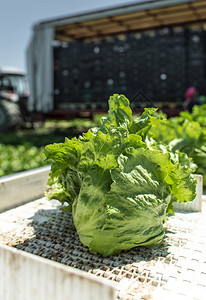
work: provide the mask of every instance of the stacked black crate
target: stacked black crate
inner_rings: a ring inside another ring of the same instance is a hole
[[[129,97],[128,92],[129,92],[128,83],[129,78],[128,77],[128,60],[127,62],[128,53],[130,49],[130,45],[127,40],[127,36],[125,35],[121,35],[123,36],[118,36],[114,38],[113,49],[113,61],[112,66],[113,70],[114,90],[114,92],[119,94],[123,94],[127,97]]]
[[[54,70],[54,83],[53,81],[54,89],[54,105],[56,106],[59,101],[60,101],[61,97],[61,91],[60,87],[61,83],[61,71],[60,73],[61,65],[61,48],[62,50],[60,43],[57,43],[53,45],[53,56],[54,62],[53,66]]]
[[[69,68],[68,69],[69,73],[68,80],[68,86],[67,84],[68,90],[68,97],[67,101],[70,103],[74,103],[74,104],[78,105],[79,102],[81,102],[82,82],[83,78],[82,77],[82,70],[81,66],[82,66],[81,62],[82,58],[82,52],[81,50],[82,46],[82,42],[77,40],[76,41],[72,41],[69,45],[67,58],[68,60],[68,64]]]
[[[170,98],[170,94],[168,93],[168,89],[172,84],[172,69],[171,71],[172,66],[171,47],[172,47],[171,30],[168,28],[162,28],[158,30],[157,29],[155,39],[156,43],[154,49],[154,67],[153,71],[154,79],[154,85],[153,89],[154,93],[154,101],[157,102],[167,102],[171,100]]]
[[[137,47],[137,40],[135,34],[128,34],[126,38],[127,45],[125,53],[125,69],[124,71],[120,71],[119,75],[122,79],[126,78],[126,82],[127,90],[125,91],[125,95],[130,101],[134,96],[135,94],[139,84],[139,78],[137,56],[138,58],[137,52],[138,54]]]
[[[145,102],[143,105],[146,106],[150,105],[150,103],[147,103],[146,99],[150,98],[150,102],[155,101],[154,93],[155,89],[156,63],[157,57],[156,51],[157,47],[157,40],[155,34],[155,32],[151,31],[149,32],[145,32],[142,37],[141,41],[142,47],[142,54],[140,58],[142,62],[142,74],[140,84],[141,88],[145,95]]]
[[[202,28],[196,28],[194,29],[190,28],[188,34],[188,70],[187,68],[188,74],[187,83],[188,87],[191,86],[195,86],[198,90],[200,94],[206,94],[206,66],[205,49],[206,45],[205,32]]]
[[[144,46],[142,42],[142,34],[140,33],[133,33],[128,36],[130,47],[127,58],[128,64],[127,71],[129,91],[129,98],[132,100],[138,91],[142,90],[143,89],[142,82],[142,78],[144,71],[143,64],[144,66]],[[136,101],[133,105],[140,106],[142,105]]]
[[[68,81],[69,73],[68,52],[68,44],[66,43],[60,43],[55,45],[54,46],[54,96],[54,102],[56,107],[58,107],[61,103],[65,102],[65,100],[68,95]]]
[[[97,104],[98,107],[100,103],[104,102],[105,92],[105,72],[104,67],[105,69],[104,58],[103,42],[102,40],[98,40],[93,42],[91,46],[92,63],[90,71],[90,75],[92,83],[92,89],[94,94],[94,98],[93,102]]]
[[[83,103],[86,105],[90,104],[93,100],[94,96],[92,85],[91,70],[92,70],[93,58],[93,43],[91,42],[85,42],[82,44],[81,53],[81,61],[82,75],[81,73],[82,81],[82,86],[81,88],[82,92],[82,96],[81,98]]]
[[[103,40],[103,48],[102,46],[103,51],[102,53],[103,55],[102,60],[103,58],[104,66],[103,72],[104,76],[103,78],[104,82],[103,86],[104,92],[105,102],[107,103],[108,100],[110,96],[117,92],[116,87],[118,84],[117,80],[115,77],[115,73],[114,66],[116,58],[115,55],[114,48],[115,42],[115,38],[111,37],[108,37]]]
[[[180,102],[180,103],[184,101],[184,96],[186,85],[186,67],[187,63],[186,56],[186,35],[185,28],[180,27],[182,28],[174,28],[172,34],[171,60],[172,64],[171,69],[171,74],[172,78],[171,85],[168,90],[168,91],[172,96],[170,101],[175,102]]]
[[[56,107],[65,106],[76,104],[79,102],[81,89],[81,64],[79,59],[80,55],[80,46],[78,41],[67,43],[62,43],[54,46],[54,101]]]
[[[138,79],[138,74],[137,70],[138,66],[137,59],[137,43],[135,34],[128,34],[127,37],[128,42],[130,46],[130,48],[127,54],[126,61],[127,59],[127,71],[126,75],[128,80],[128,89],[129,95],[127,94],[126,96],[131,100],[135,93],[135,86],[139,84],[137,83]]]

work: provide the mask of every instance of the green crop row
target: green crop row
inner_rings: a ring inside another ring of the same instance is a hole
[[[32,144],[26,143],[22,145],[13,146],[15,145],[8,145],[0,144],[0,176],[3,176],[12,174],[18,172],[35,168],[43,166],[45,157],[43,150],[43,147],[39,148],[31,145]]]
[[[100,124],[100,119],[103,115],[98,114],[93,116],[92,120],[88,118],[81,118],[72,120],[64,121],[63,120],[57,121],[52,121],[48,120],[42,125],[34,129],[9,132],[0,134],[0,177],[27,170],[40,167],[46,164],[44,162],[45,157],[44,152],[44,146],[50,143],[59,142],[64,142],[65,137],[72,137],[82,132],[86,132],[89,128],[101,125]]]

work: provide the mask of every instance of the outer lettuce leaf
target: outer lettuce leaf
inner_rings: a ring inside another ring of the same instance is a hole
[[[184,153],[177,151],[172,152],[169,147],[163,144],[160,144],[155,141],[151,139],[146,141],[149,149],[157,150],[161,150],[159,153],[166,154],[168,159],[169,163],[165,160],[163,167],[164,168],[167,164],[168,166],[167,172],[169,176],[173,183],[171,189],[172,197],[168,208],[167,213],[171,213],[174,214],[173,206],[173,202],[185,203],[189,202],[193,200],[196,193],[196,181],[193,175],[197,167],[193,162],[191,158],[190,158]],[[168,184],[172,183],[170,181]],[[164,178],[167,180],[167,177]]]
[[[146,139],[149,132],[152,127],[156,125],[156,123],[158,124],[160,119],[166,119],[161,115],[156,113],[157,111],[157,109],[153,108],[145,108],[145,109],[141,116],[136,118],[131,125],[128,132],[133,133],[140,135],[143,139],[144,140]]]
[[[51,184],[51,181],[58,182],[59,185],[58,188],[60,192],[60,185],[66,190],[70,201],[74,201],[79,192],[82,182],[86,172],[93,162],[94,158],[94,146],[90,143],[84,143],[75,139],[74,140],[70,140],[66,138],[64,143],[49,145],[45,146],[45,154],[47,158],[51,161],[51,169],[49,177],[49,184]],[[57,197],[57,190],[55,190],[55,194]],[[62,196],[59,200],[63,202]],[[58,180],[55,179],[57,176]],[[53,191],[51,189],[51,194]]]
[[[203,145],[198,148],[195,149],[192,157],[197,166],[196,174],[202,174],[203,176],[203,185],[206,186],[206,145],[206,141]]]
[[[183,199],[187,199],[192,198],[192,194],[188,193],[188,188],[180,181],[188,178],[188,174],[183,177],[184,171],[180,168],[176,168],[168,158],[168,154],[160,154],[159,151],[145,150],[141,148],[132,150],[125,154],[121,154],[118,159],[119,167],[111,169],[111,171],[103,169],[97,166],[88,174],[83,183],[79,196],[73,204],[73,215],[74,223],[81,241],[89,247],[91,252],[98,252],[104,255],[109,255],[138,246],[152,246],[160,243],[164,235],[163,223],[169,206],[171,206],[171,201],[172,194]],[[90,207],[93,208],[91,213]],[[178,179],[181,175],[181,180]]]
[[[57,199],[60,200],[64,205],[66,202],[66,207],[64,209],[66,208],[67,211],[71,211],[72,209],[72,204],[70,200],[69,193],[65,188],[63,188],[62,184],[61,184],[57,182],[55,184],[53,181],[53,183],[45,193],[47,200]]]
[[[73,204],[73,215],[74,223],[81,241],[89,247],[91,252],[98,252],[106,256],[141,245],[149,246],[158,244],[162,239],[164,235],[163,222],[168,204],[170,200],[170,193],[162,182],[156,176],[159,172],[158,170],[159,166],[150,162],[144,154],[144,149],[139,148],[131,154],[119,156],[118,161],[119,167],[108,170],[103,169],[96,165],[85,179],[80,192],[79,196]],[[147,185],[147,193],[144,192]],[[91,213],[91,207],[93,208]]]
[[[111,125],[115,126],[116,128],[120,127],[128,131],[131,125],[132,121],[132,111],[129,105],[129,101],[126,97],[122,95],[115,94],[109,98],[109,109],[108,114],[106,118],[102,118],[102,125],[100,128],[101,131],[105,133],[110,126]]]

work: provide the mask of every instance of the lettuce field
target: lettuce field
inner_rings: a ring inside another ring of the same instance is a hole
[[[93,119],[76,119],[68,121],[47,121],[42,124],[37,124],[34,129],[24,129],[12,132],[4,133],[0,133],[0,176],[3,176],[30,169],[40,167],[46,164],[45,159],[44,149],[46,145],[54,143],[64,142],[65,137],[71,138],[89,130],[92,127],[100,126],[102,115],[95,115]],[[179,116],[166,120],[166,116],[162,116],[162,120],[154,125],[150,131],[152,137],[162,143],[168,145],[173,150],[178,150],[187,154],[197,166],[197,173],[203,174],[204,178],[204,185],[206,185],[206,104],[195,106],[192,113],[186,112],[182,112]],[[158,115],[162,115],[160,111]]]
[[[98,126],[100,117],[97,114],[92,120],[88,119],[77,119],[69,121],[47,121],[43,124],[35,124],[39,126],[34,129],[24,129],[12,132],[0,133],[0,177],[8,175],[22,171],[40,167],[45,165],[44,147],[48,144],[58,142],[63,142],[66,136],[71,138],[78,135],[83,132],[88,130],[91,127]]]

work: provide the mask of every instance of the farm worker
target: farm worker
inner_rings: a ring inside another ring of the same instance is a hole
[[[193,87],[189,87],[186,91],[185,96],[184,108],[190,112],[191,114],[192,110],[192,109],[194,105],[198,105],[198,97],[197,99],[198,94],[196,88],[192,86]]]

